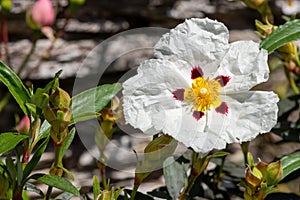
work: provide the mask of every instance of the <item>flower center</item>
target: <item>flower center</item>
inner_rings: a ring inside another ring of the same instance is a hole
[[[205,111],[215,107],[215,111],[222,114],[228,114],[228,108],[227,104],[220,99],[219,94],[221,88],[226,86],[229,81],[230,81],[230,77],[221,75],[214,78],[210,80],[209,78],[204,79],[204,74],[200,66],[195,66],[191,71],[192,87],[187,89],[183,88],[179,88],[172,92],[174,98],[179,101],[188,103],[192,106],[193,110],[193,115],[196,120],[198,120],[204,116]]]
[[[201,88],[200,91],[200,95],[203,96],[207,94],[208,90],[205,88]]]
[[[185,90],[184,95],[184,100],[192,105],[195,111],[197,111],[204,112],[212,107],[216,108],[217,107],[221,104],[221,101],[219,97],[219,91],[221,87],[219,81],[212,79],[214,80],[204,79],[203,77],[199,77],[195,79],[194,78],[192,85],[192,87]]]

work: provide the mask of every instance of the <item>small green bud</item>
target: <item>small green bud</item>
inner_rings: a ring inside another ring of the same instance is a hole
[[[12,7],[12,3],[11,0],[1,0],[1,8],[3,12],[3,13],[8,14],[10,11]]]
[[[280,159],[279,161],[270,163],[267,168],[266,179],[267,185],[269,186],[273,185],[277,185],[279,183],[283,176],[283,171]]]
[[[69,3],[69,9],[72,14],[74,14],[85,2],[85,0],[70,0]]]
[[[50,95],[49,100],[51,103],[53,107],[58,107],[59,109],[68,108],[69,108],[71,103],[71,99],[68,93],[62,89],[58,87],[57,87],[54,93]]]
[[[58,87],[57,87],[55,91],[49,96],[49,104],[45,107],[43,111],[45,119],[51,124],[51,127],[50,134],[52,138],[57,146],[61,145],[68,134],[68,126],[70,122],[72,116],[72,112],[70,107],[71,105],[71,99],[68,93]]]
[[[144,156],[142,162],[138,164],[136,168],[135,179],[135,185],[139,185],[145,178],[149,176],[150,173],[158,168],[163,162],[166,158],[173,154],[177,146],[177,142],[170,136],[166,135],[162,135],[162,136],[156,138],[149,143],[146,147],[144,151]]]
[[[255,25],[257,30],[257,34],[261,37],[259,38],[264,38],[272,33],[272,31],[278,28],[278,27],[274,25],[269,23],[265,24],[264,24],[258,20],[255,20]]]
[[[246,183],[253,188],[255,188],[259,186],[260,186],[261,182],[261,172],[259,175],[259,172],[258,174],[259,170],[255,170],[255,173],[252,172],[250,168],[251,167],[247,167],[246,172]]]
[[[55,166],[53,165],[50,169],[49,174],[62,177],[63,173],[63,169],[60,167]]]

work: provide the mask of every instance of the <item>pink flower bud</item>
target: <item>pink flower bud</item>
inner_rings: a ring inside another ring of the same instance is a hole
[[[28,134],[30,129],[30,120],[28,116],[24,116],[21,120],[20,122],[16,128],[16,129],[19,133]]]
[[[32,7],[31,11],[31,15],[33,20],[37,25],[41,27],[50,26],[53,24],[55,18],[54,11],[51,1],[52,0],[37,0]]]

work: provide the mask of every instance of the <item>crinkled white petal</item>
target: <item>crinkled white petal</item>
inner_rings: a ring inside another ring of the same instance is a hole
[[[223,149],[226,145],[226,141],[220,137],[216,135],[212,134],[208,134],[204,132],[206,125],[206,116],[204,115],[200,120],[196,120],[192,115],[192,111],[187,107],[179,108],[173,112],[166,112],[166,118],[164,118],[165,123],[163,129],[162,128],[163,133],[170,135],[178,141],[183,143],[185,146],[193,148],[197,152],[208,152],[214,148],[219,149]],[[177,117],[176,122],[174,116],[175,114]]]
[[[209,75],[215,71],[228,49],[229,48],[228,41],[229,36],[228,29],[221,23],[207,18],[203,19],[198,19],[194,18],[188,20],[171,30],[170,33],[164,34],[154,48],[154,53],[156,57],[161,58],[167,58],[175,55],[177,58],[182,59],[188,62],[193,66],[200,66],[203,70],[206,75]]]
[[[183,103],[173,98],[172,92],[180,88],[187,88],[191,86],[190,74],[190,70],[187,63],[184,61],[171,62],[166,60],[156,59],[154,60],[149,60],[143,63],[138,69],[138,74],[124,82],[123,87],[124,102],[123,105],[125,120],[134,127],[140,129],[146,133],[151,134],[155,134],[163,129],[165,121],[168,115],[170,121],[174,122],[176,126],[180,117],[176,116],[176,109],[181,108]],[[171,116],[168,112],[172,113]],[[173,115],[173,110],[175,111]]]
[[[278,109],[277,102],[279,101],[278,97],[275,93],[271,92],[259,91],[249,91],[251,92],[246,92],[224,96],[221,96],[222,100],[226,102],[228,106],[228,115],[221,114],[211,110],[208,114],[207,134],[212,134],[217,135],[221,138],[228,143],[238,142],[249,141],[254,138],[260,133],[265,133],[270,131],[272,127],[276,126]]]
[[[269,70],[267,62],[268,56],[267,51],[263,49],[259,49],[259,44],[251,41],[239,41],[230,44],[230,48],[226,55],[223,59],[214,77],[221,75],[229,76],[230,80],[226,86],[219,92],[228,94],[231,93],[235,93],[241,91],[246,91],[250,89],[260,83],[267,81],[269,77]]]

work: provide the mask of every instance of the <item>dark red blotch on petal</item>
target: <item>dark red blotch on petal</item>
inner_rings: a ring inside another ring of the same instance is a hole
[[[202,77],[204,74],[200,66],[198,66],[194,67],[191,71],[191,79],[195,79],[199,77]]]
[[[230,77],[229,76],[225,76],[221,75],[215,78],[215,79],[219,81],[219,82],[222,87],[226,86],[229,81],[230,81]]]
[[[176,100],[183,101],[184,101],[184,95],[185,89],[179,89],[175,90],[173,93],[172,91],[173,96]]]
[[[193,117],[197,120],[198,120],[204,116],[204,113],[199,111],[193,111]]]
[[[222,102],[220,106],[215,109],[216,111],[217,112],[223,114],[228,114],[228,106],[226,102]]]

